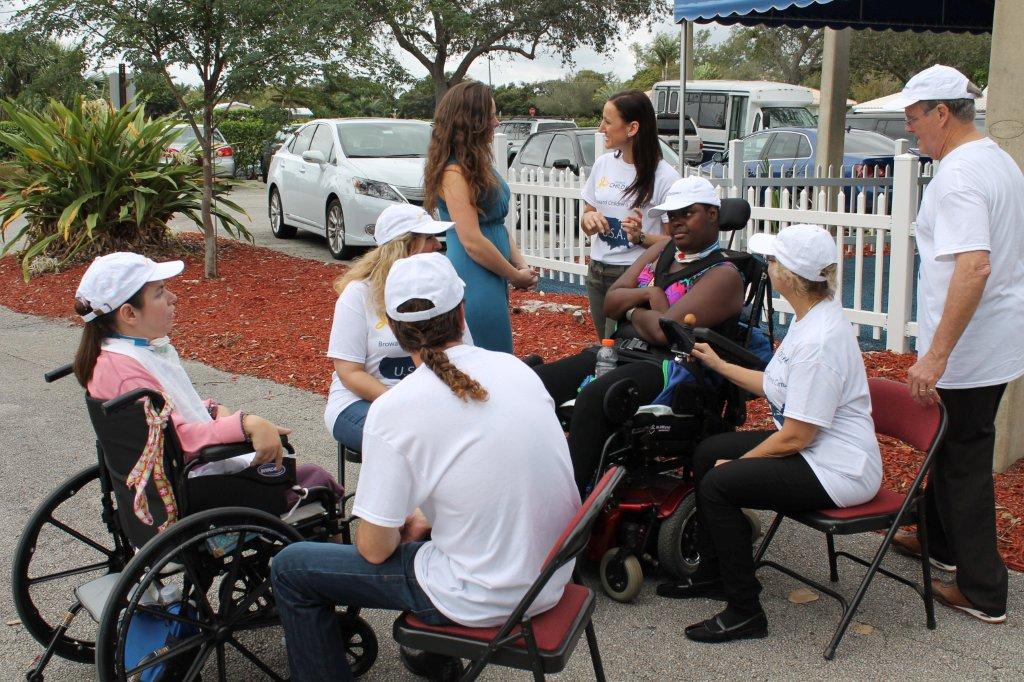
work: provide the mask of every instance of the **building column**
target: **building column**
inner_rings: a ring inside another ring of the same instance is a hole
[[[993,22],[986,118],[987,134],[1016,161],[1019,166],[1024,167],[1024,99],[1020,96],[1018,76],[1024,68],[1024,52],[1020,48],[1020,36],[1024,34],[1024,3],[1019,0],[997,0]],[[1001,473],[1024,455],[1024,378],[1010,383],[1002,400],[996,424],[996,440],[994,460],[994,469]]]
[[[838,177],[841,173],[844,145],[847,92],[849,88],[849,58],[851,35],[851,29],[833,30],[826,27],[823,47],[821,89],[816,157],[816,164],[821,167],[823,173],[828,173],[829,166],[833,168],[833,173]]]

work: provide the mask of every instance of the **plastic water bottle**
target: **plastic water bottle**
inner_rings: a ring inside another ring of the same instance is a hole
[[[595,368],[595,378],[599,378],[604,374],[616,368],[618,358],[613,339],[602,339],[602,347],[598,350]]]

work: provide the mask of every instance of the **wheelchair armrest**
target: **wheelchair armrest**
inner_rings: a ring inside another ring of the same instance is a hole
[[[737,364],[752,369],[763,370],[766,366],[763,360],[735,342],[708,328],[699,327],[694,329],[694,336],[699,341],[705,342],[712,346],[720,356],[727,360],[731,360]]]
[[[210,446],[199,451],[194,461],[199,464],[214,462],[223,460],[253,452],[253,445],[249,440],[237,443],[222,444]],[[294,455],[295,451],[289,442],[286,436],[282,434],[281,439],[282,445],[288,454]]]
[[[53,370],[49,371],[44,374],[44,381],[47,383],[51,383],[68,375],[73,372],[73,364],[66,364]]]
[[[164,397],[160,392],[152,389],[143,388],[139,388],[106,401],[101,406],[103,413],[108,415],[116,411],[124,408],[146,397],[149,397],[155,409],[159,411],[164,407]]]

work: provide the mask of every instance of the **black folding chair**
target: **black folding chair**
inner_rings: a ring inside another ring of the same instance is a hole
[[[882,487],[874,499],[859,506],[802,513],[778,513],[755,555],[755,565],[772,567],[836,599],[842,606],[843,616],[824,654],[825,660],[832,660],[839,644],[876,573],[881,574],[913,588],[924,600],[927,628],[936,629],[934,614],[925,508],[922,484],[945,433],[948,418],[941,403],[926,409],[913,401],[905,384],[883,379],[869,379],[869,386],[876,433],[897,439],[926,454],[915,478],[906,493],[898,493]],[[763,558],[784,517],[788,517],[825,534],[831,581],[838,582],[837,557],[845,557],[869,568],[850,603],[837,592],[786,567]],[[912,510],[916,512],[921,550],[922,585],[880,567],[898,529],[913,518]],[[886,531],[883,541],[871,561],[835,548],[834,536]]]
[[[586,546],[594,522],[625,475],[623,467],[612,467],[605,474],[555,543],[541,568],[540,574],[502,627],[476,628],[458,625],[436,626],[427,624],[408,613],[403,613],[394,624],[393,633],[397,643],[410,648],[474,661],[460,680],[464,682],[476,679],[489,663],[524,670],[532,670],[535,680],[543,680],[545,674],[562,672],[582,632],[586,633],[596,680],[603,682],[605,678],[592,621],[595,599],[593,591],[574,580],[566,585],[560,602],[547,611],[532,617],[526,612],[556,571],[578,555]]]

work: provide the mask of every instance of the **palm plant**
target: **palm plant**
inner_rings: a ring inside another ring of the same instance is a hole
[[[13,149],[6,173],[0,176],[0,230],[5,242],[0,256],[18,248],[26,282],[32,260],[40,255],[57,260],[61,266],[76,257],[124,249],[143,250],[167,245],[173,237],[167,222],[179,212],[201,226],[202,168],[189,153],[170,160],[163,156],[176,134],[171,118],[147,119],[143,107],[115,110],[102,101],[87,102],[80,97],[69,107],[52,100],[46,110],[36,113],[10,101],[0,102],[0,108],[18,128],[18,135],[0,129],[0,143]],[[248,231],[228,209],[244,214],[244,210],[223,196],[231,184],[220,181],[213,190],[218,200],[212,211],[228,234],[252,240]],[[20,216],[27,222],[9,238],[7,232]]]

